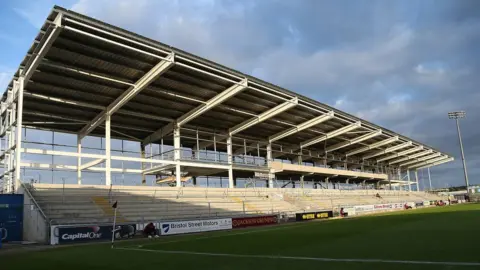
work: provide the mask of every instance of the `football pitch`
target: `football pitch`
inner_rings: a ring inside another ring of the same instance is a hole
[[[367,269],[480,269],[480,204],[468,204],[405,211],[354,218],[292,223],[276,226],[188,235],[163,237],[152,240],[147,239],[117,242],[115,249],[111,249],[109,244],[97,244],[52,248],[40,251],[16,253],[0,256],[0,268],[5,270],[30,269],[40,270],[63,269],[74,270],[97,269],[112,270],[169,269],[290,269],[350,269],[354,270]]]

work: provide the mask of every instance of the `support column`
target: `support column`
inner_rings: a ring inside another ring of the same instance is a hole
[[[273,181],[275,177],[275,175],[273,170],[271,167],[271,162],[273,161],[272,154],[272,150],[271,143],[270,143],[268,144],[267,145],[267,166],[269,169],[268,180],[267,184],[269,189],[270,188],[273,188]]]
[[[82,150],[81,142],[82,140],[80,136],[77,136],[77,151],[78,155],[77,160],[77,184],[80,185],[82,184],[82,169],[81,171],[82,160],[81,156]]]
[[[429,184],[429,189],[430,187],[429,191],[432,191],[432,184],[431,180],[430,169],[429,170],[430,167],[427,168],[428,172]]]
[[[181,154],[180,133],[180,129],[175,123],[174,132],[173,130],[174,148],[174,159],[176,163],[175,166],[176,186],[176,187],[180,187],[182,186],[181,179],[181,168],[180,164]]]
[[[227,139],[227,155],[229,167],[228,172],[228,183],[229,183],[228,187],[230,188],[234,188],[233,169],[233,160],[232,141],[232,137],[229,135]]]
[[[194,176],[192,177],[193,183],[193,185],[196,186],[197,184],[197,180],[196,176]]]
[[[299,165],[302,165],[303,160],[302,159],[302,152],[299,152],[297,156],[293,161],[293,163],[295,163]]]
[[[408,186],[409,191],[411,192],[411,188],[410,177],[410,172],[411,171],[407,170],[407,174]]]
[[[140,143],[140,150],[141,158],[144,159],[145,159],[145,145],[142,143]],[[143,173],[142,174],[142,182],[141,180],[142,185],[145,185],[146,183],[146,175]],[[141,164],[141,168],[143,172],[146,169],[146,165],[145,162],[142,161]],[[152,153],[149,154],[152,155]]]
[[[105,173],[106,185],[109,186],[112,184],[111,179],[111,115],[107,113],[105,123],[105,129],[106,133],[105,138],[106,139],[105,146],[105,153],[106,157],[105,164]]]
[[[329,177],[326,177],[325,179],[326,189],[329,189]]]
[[[23,102],[24,82],[24,78],[22,75],[18,80],[17,84],[18,88],[17,90],[18,94],[17,105],[18,103],[17,110],[16,134],[15,155],[15,180],[14,184],[15,186],[14,191],[16,192],[20,186],[20,181],[21,181],[20,177],[21,167],[21,149],[22,133],[23,111]]]
[[[301,174],[300,179],[301,188],[304,189],[304,175],[302,175]]]
[[[419,187],[419,181],[418,176],[418,172],[415,168],[414,174],[415,172],[416,187],[418,192],[419,190],[420,192]]]

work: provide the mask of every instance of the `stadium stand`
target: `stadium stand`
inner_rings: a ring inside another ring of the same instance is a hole
[[[102,185],[89,186],[85,185],[35,184],[29,186],[30,191],[52,224],[66,224],[100,222],[111,222],[113,215],[112,203],[118,201],[119,208],[118,222],[137,222],[166,219],[170,220],[209,217],[234,216],[253,214],[285,213],[290,214],[304,211],[333,209],[346,206],[414,201],[436,200],[443,199],[439,196],[423,192],[411,192],[376,190],[321,190],[246,188],[229,189],[188,187],[182,188],[139,186],[116,186],[112,188]]]

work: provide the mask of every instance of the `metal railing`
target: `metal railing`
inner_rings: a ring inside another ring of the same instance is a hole
[[[22,182],[20,180],[21,185],[29,198],[33,203],[33,204],[38,210],[41,214],[45,221],[49,220],[48,219],[44,212],[37,202],[34,197],[31,193],[29,189],[29,187]]]
[[[196,161],[203,162],[208,162],[224,164],[228,164],[229,156],[227,153],[215,151],[207,150],[200,150],[198,151],[187,148],[183,148],[179,149],[174,149],[158,154],[152,156],[153,160],[159,158],[165,160],[175,160],[175,151],[179,151],[180,160]],[[266,166],[267,162],[266,158],[257,156],[243,155],[232,155],[232,163],[237,165],[260,166]]]

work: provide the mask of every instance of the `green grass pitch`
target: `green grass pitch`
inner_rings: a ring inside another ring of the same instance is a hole
[[[273,269],[349,269],[353,270],[368,269],[480,269],[480,205],[476,204],[460,205],[396,212],[379,215],[345,219],[293,223],[276,226],[260,227],[249,229],[164,237],[153,240],[139,240],[118,242],[115,249],[111,249],[109,244],[98,244],[53,248],[47,250],[24,253],[13,253],[6,256],[0,256],[0,269],[11,270],[27,269],[32,270],[51,269],[80,270],[100,269],[107,270],[174,269]],[[435,265],[431,262],[442,262]],[[326,259],[339,259],[330,261]]]

